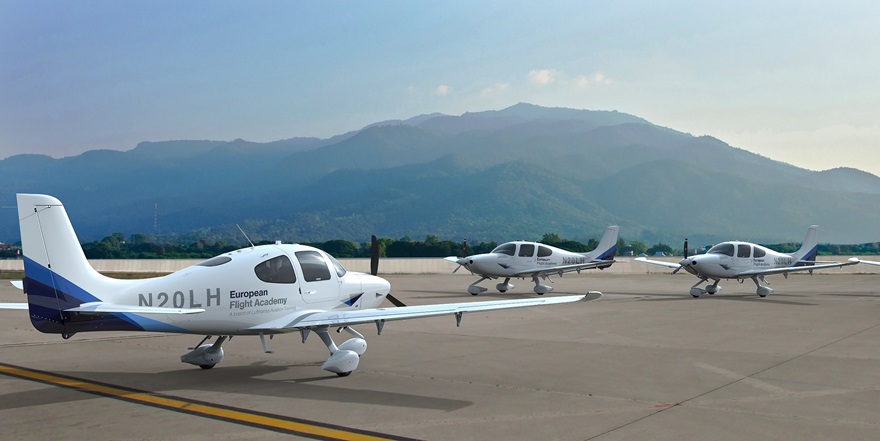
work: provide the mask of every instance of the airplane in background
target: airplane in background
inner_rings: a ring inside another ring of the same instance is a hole
[[[477,295],[488,290],[478,285],[481,281],[504,277],[504,282],[496,284],[496,289],[503,293],[515,287],[510,281],[511,278],[531,278],[535,284],[534,292],[540,295],[553,291],[552,287],[541,283],[539,279],[549,279],[550,275],[576,271],[595,268],[604,269],[614,264],[619,227],[609,225],[595,250],[585,253],[576,253],[535,242],[517,241],[504,243],[488,253],[461,257],[450,256],[443,259],[459,265],[453,272],[454,273],[462,267],[481,278],[467,287],[471,295]]]
[[[690,288],[690,293],[695,299],[705,293],[714,294],[721,291],[719,284],[721,279],[736,279],[741,282],[748,277],[755,283],[758,295],[763,298],[775,291],[768,286],[762,286],[760,282],[769,285],[764,276],[782,273],[787,279],[789,272],[808,271],[812,274],[813,270],[825,268],[842,267],[859,263],[858,259],[852,258],[845,262],[819,262],[815,260],[817,253],[817,224],[809,227],[803,243],[798,251],[790,254],[777,252],[762,246],[748,242],[734,241],[719,243],[708,250],[705,254],[688,256],[687,239],[684,244],[684,258],[678,263],[650,260],[644,257],[638,257],[634,261],[673,268],[672,275],[683,269],[701,279]],[[714,283],[703,288],[698,286],[713,279]]]
[[[297,244],[281,244],[253,246],[220,255],[166,276],[139,280],[119,280],[100,275],[88,263],[62,203],[51,195],[17,194],[25,277],[19,286],[27,296],[27,303],[0,304],[0,309],[28,309],[33,326],[41,332],[60,334],[66,340],[81,331],[147,331],[206,335],[191,351],[181,356],[181,361],[209,369],[223,360],[223,342],[240,335],[259,336],[264,351],[269,353],[264,336],[300,332],[303,344],[312,331],[317,334],[331,353],[321,368],[345,377],[356,369],[367,345],[363,335],[352,329],[353,325],[374,323],[380,335],[386,321],[453,315],[460,326],[463,313],[566,303],[597,298],[596,292],[589,296],[564,296],[542,299],[528,299],[379,308],[386,298],[398,305],[403,305],[390,294],[390,282],[377,276],[378,250],[374,236],[371,260],[371,274],[349,272],[333,257],[319,249]],[[354,337],[337,346],[328,332],[332,326],[345,331]]]

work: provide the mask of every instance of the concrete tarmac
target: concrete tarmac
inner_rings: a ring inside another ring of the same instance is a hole
[[[268,341],[272,354],[263,353],[257,337],[236,337],[225,345],[226,359],[211,371],[180,363],[179,358],[200,336],[145,333],[81,333],[66,341],[55,335],[40,334],[31,327],[25,311],[0,311],[0,362],[69,377],[285,417],[292,417],[394,436],[432,440],[599,440],[764,439],[785,440],[880,439],[880,275],[805,274],[769,278],[776,292],[761,300],[751,282],[722,281],[723,292],[693,300],[686,292],[696,279],[689,275],[626,275],[592,271],[553,279],[556,290],[547,296],[603,291],[603,298],[591,302],[465,315],[459,328],[452,316],[387,323],[380,337],[373,326],[358,327],[370,345],[356,372],[344,379],[319,369],[328,352],[315,335],[302,345],[298,332]],[[50,384],[0,375],[0,431],[3,439],[199,440],[297,439],[289,434],[87,393]],[[464,292],[475,276],[461,275],[389,276],[394,295],[409,305],[534,297],[531,281],[517,281],[515,290],[500,295],[489,282],[482,283],[491,290],[475,297]],[[21,292],[4,283],[0,290],[0,302],[25,301]]]

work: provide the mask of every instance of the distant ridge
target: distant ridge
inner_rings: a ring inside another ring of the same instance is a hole
[[[821,242],[858,243],[880,241],[880,177],[851,168],[813,172],[732,147],[711,136],[695,137],[622,112],[551,108],[522,103],[504,109],[470,112],[455,116],[435,113],[376,123],[327,139],[297,137],[271,142],[188,140],[145,142],[128,151],[93,150],[77,156],[57,159],[40,155],[18,155],[0,161],[0,197],[11,207],[16,192],[42,192],[58,196],[65,204],[82,240],[97,240],[113,232],[153,234],[184,240],[207,238],[238,241],[233,225],[242,224],[254,240],[319,241],[332,239],[365,240],[371,235],[422,238],[427,235],[480,241],[539,238],[546,232],[585,242],[611,224],[620,225],[623,239],[678,244],[686,235],[695,246],[735,238],[767,243],[799,241],[807,225],[820,224]],[[0,218],[0,240],[18,241],[17,218],[11,211]]]

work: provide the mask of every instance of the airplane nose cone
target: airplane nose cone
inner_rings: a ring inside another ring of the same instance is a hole
[[[687,266],[688,266],[691,264],[691,260],[687,258],[683,258],[685,259],[680,260],[679,264],[684,267]],[[696,259],[692,262],[695,264],[696,263]]]
[[[383,278],[377,276],[367,275],[363,275],[359,278],[361,278],[362,289],[366,292],[371,292],[383,294],[386,294],[390,292],[390,283]]]

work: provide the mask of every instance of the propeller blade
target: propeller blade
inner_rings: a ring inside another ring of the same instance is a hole
[[[386,295],[386,299],[387,299],[393,304],[397,307],[402,307],[406,306],[406,305],[391,294],[390,293]]]
[[[379,249],[377,239],[375,235],[372,235],[371,239],[370,270],[372,275],[376,276],[378,273]]]
[[[454,270],[452,274],[455,274],[462,266],[463,265],[458,265],[460,266],[457,266]]]
[[[684,245],[684,257],[687,258],[688,256],[688,240],[689,239],[685,238]]]

